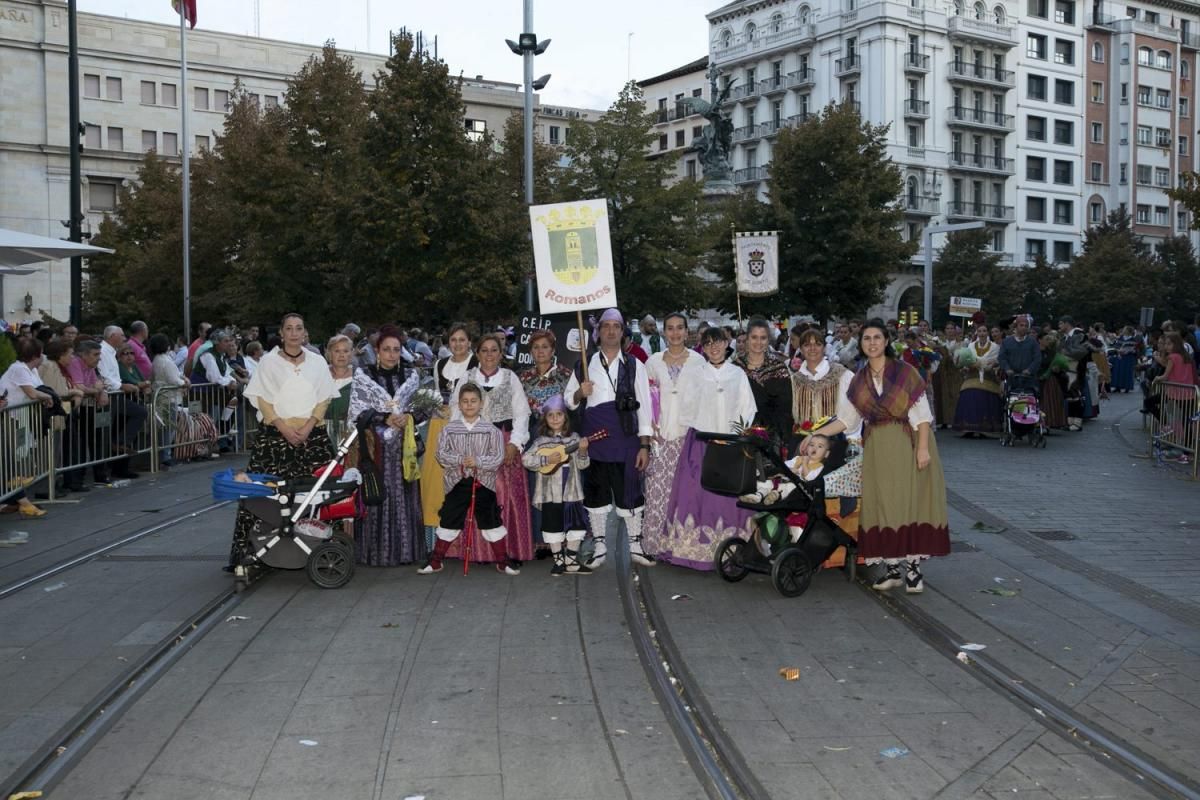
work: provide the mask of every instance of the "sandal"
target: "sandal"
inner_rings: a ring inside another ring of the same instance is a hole
[[[47,512],[33,504],[28,502],[18,504],[18,510],[21,516],[35,518],[45,516]]]

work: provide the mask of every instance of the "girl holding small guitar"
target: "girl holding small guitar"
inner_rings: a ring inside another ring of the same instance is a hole
[[[552,395],[540,408],[542,420],[537,437],[523,457],[523,465],[535,475],[532,503],[541,513],[542,540],[550,547],[553,560],[551,575],[576,574],[589,574],[593,571],[580,560],[579,550],[586,531],[586,513],[583,507],[582,471],[589,466],[588,447],[590,439],[602,438],[604,431],[584,439],[572,431],[562,395]]]

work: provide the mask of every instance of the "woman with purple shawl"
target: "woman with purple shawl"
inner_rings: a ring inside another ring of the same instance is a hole
[[[896,358],[883,320],[873,319],[859,331],[859,346],[868,363],[858,371],[838,405],[837,418],[816,432],[831,436],[862,423],[864,440],[863,479],[858,552],[868,564],[885,563],[886,572],[872,584],[875,590],[885,590],[904,586],[909,594],[924,591],[920,562],[933,556],[944,556],[950,552],[945,482],[932,429],[933,417],[919,371]]]

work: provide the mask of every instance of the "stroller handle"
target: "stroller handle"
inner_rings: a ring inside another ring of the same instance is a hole
[[[695,439],[702,441],[717,441],[732,442],[753,445],[765,445],[767,441],[757,436],[752,436],[711,432],[695,431]]]

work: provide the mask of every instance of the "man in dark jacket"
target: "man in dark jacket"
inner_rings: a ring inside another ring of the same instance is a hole
[[[1029,335],[1029,318],[1022,314],[1016,318],[1014,325],[1014,333],[1006,338],[1002,344],[998,359],[998,365],[1008,376],[1010,383],[1036,391],[1038,384],[1037,378],[1042,358],[1041,350],[1035,338]]]

